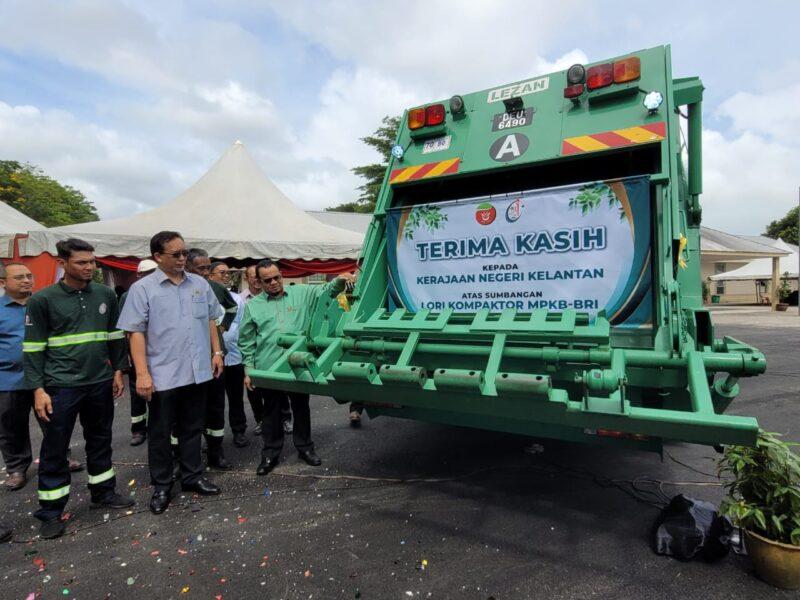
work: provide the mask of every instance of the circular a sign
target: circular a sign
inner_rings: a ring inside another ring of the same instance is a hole
[[[522,156],[527,150],[529,146],[529,141],[528,137],[520,133],[513,133],[498,138],[491,146],[489,150],[489,154],[492,159],[498,162],[508,162]]]

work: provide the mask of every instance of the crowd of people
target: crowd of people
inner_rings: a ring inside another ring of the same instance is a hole
[[[92,281],[97,267],[92,245],[75,237],[57,243],[58,259],[64,275],[59,282],[33,293],[33,275],[25,264],[8,261],[0,272],[0,284],[6,293],[0,297],[0,447],[6,467],[5,488],[11,492],[25,487],[32,456],[29,422],[32,409],[42,433],[38,470],[38,510],[33,514],[40,522],[40,536],[45,539],[59,538],[65,531],[64,511],[70,497],[71,473],[85,467],[71,457],[69,447],[76,420],[80,420],[85,442],[86,470],[92,508],[128,510],[135,501],[117,492],[112,456],[113,401],[124,394],[124,373],[129,377],[131,428],[131,446],[146,445],[153,494],[148,507],[156,515],[168,509],[174,484],[199,495],[219,495],[221,488],[205,476],[206,468],[224,470],[232,468],[223,451],[226,396],[229,422],[236,447],[249,446],[244,400],[245,391],[256,423],[253,432],[264,439],[257,475],[266,475],[279,464],[285,434],[291,434],[300,459],[313,466],[321,465],[311,437],[309,395],[260,387],[248,376],[251,370],[267,370],[282,353],[277,340],[283,333],[303,333],[315,300],[324,294],[336,296],[352,287],[356,276],[346,273],[323,285],[285,285],[279,267],[267,258],[245,269],[247,288],[240,294],[230,290],[231,270],[223,261],[212,262],[205,250],[187,247],[183,237],[176,231],[161,231],[150,240],[151,258],[139,262],[136,282],[119,299],[111,288]],[[12,538],[11,529],[0,524],[0,542]],[[360,422],[360,406],[351,411],[351,424]],[[206,458],[202,459],[204,437]]]

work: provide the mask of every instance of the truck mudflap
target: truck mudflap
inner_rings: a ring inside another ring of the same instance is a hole
[[[512,309],[498,313],[454,314],[448,311],[410,313],[380,309],[365,317],[345,323],[339,335],[311,337],[307,335],[282,335],[278,343],[285,351],[269,370],[250,370],[250,376],[258,386],[334,397],[339,402],[362,402],[373,415],[382,414],[545,437],[585,441],[623,440],[653,446],[666,439],[711,445],[755,443],[759,425],[754,418],[721,414],[738,393],[737,378],[761,374],[767,369],[764,355],[733,338],[715,339],[713,345],[680,353],[646,349],[612,347],[609,342],[609,324],[602,314],[591,322],[588,315],[574,311],[521,313]]]

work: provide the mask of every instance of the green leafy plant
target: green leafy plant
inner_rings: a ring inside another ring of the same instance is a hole
[[[625,219],[625,214],[620,203],[613,190],[607,184],[600,182],[589,184],[580,187],[576,196],[569,201],[569,207],[572,208],[580,209],[582,215],[586,215],[600,207],[605,200],[610,209],[617,205],[620,215],[620,220]]]
[[[414,234],[418,228],[423,227],[432,233],[437,230],[442,228],[444,222],[448,220],[448,216],[442,213],[439,207],[433,206],[417,206],[411,210],[407,219],[404,230],[404,238],[414,240]]]
[[[733,476],[726,485],[727,495],[720,507],[721,511],[744,528],[775,541],[800,546],[800,457],[792,449],[800,444],[782,441],[779,434],[760,431],[755,447],[739,446],[728,446],[719,464],[719,474]]]
[[[708,303],[710,296],[710,287],[709,280],[702,281],[702,298],[704,303]]]
[[[784,277],[781,281],[781,283],[777,290],[780,302],[783,303],[788,303],[791,293],[791,289],[788,283],[789,274],[788,271],[784,274]]]

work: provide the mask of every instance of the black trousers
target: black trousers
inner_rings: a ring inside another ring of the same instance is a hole
[[[224,435],[225,421],[225,389],[224,374],[217,378],[212,378],[208,385],[209,388],[206,403],[205,416],[205,434],[208,452],[210,456],[220,451]]]
[[[131,434],[147,432],[147,418],[148,414],[147,401],[136,392],[136,378],[135,369],[132,368],[129,373],[130,408],[131,418]]]
[[[116,480],[112,464],[112,428],[114,412],[112,380],[95,384],[73,387],[45,388],[51,398],[53,412],[49,417],[49,422],[40,421],[43,433],[38,474],[38,491],[40,507],[34,514],[37,519],[47,521],[60,516],[69,499],[70,487],[70,475],[67,452],[76,420],[80,419],[84,434],[89,488],[93,501],[101,501],[106,496],[114,492]]]
[[[16,390],[14,391],[0,391],[0,450],[8,473],[26,473],[32,462],[32,456],[29,425],[30,415],[33,405],[33,390]]]
[[[264,409],[263,390],[259,388],[255,388],[254,390],[246,390],[248,400],[252,410],[255,421],[257,424],[261,424],[263,420]]]
[[[199,384],[193,384],[172,389],[154,392],[149,405],[148,444],[148,459],[152,484],[157,491],[168,490],[172,487],[173,462],[170,441],[171,432],[176,432],[182,484],[192,484],[201,478],[203,471],[201,452],[201,439],[206,412],[206,400],[210,386],[210,382]]]
[[[293,439],[295,447],[299,450],[308,450],[314,447],[311,437],[309,395],[263,388],[259,388],[262,393],[264,401],[264,417],[262,429],[262,436],[264,444],[262,458],[273,458],[280,455],[284,441],[282,406],[283,402],[290,402],[292,412],[294,416]]]
[[[234,434],[245,433],[247,424],[243,401],[244,395],[244,366],[240,364],[226,366],[224,372],[224,385],[228,403],[228,418],[231,429]]]

